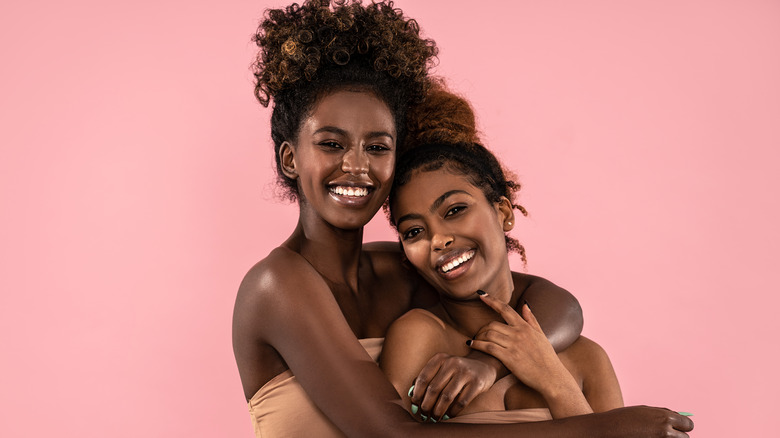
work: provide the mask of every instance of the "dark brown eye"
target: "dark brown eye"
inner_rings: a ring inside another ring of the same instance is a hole
[[[404,232],[403,235],[403,240],[407,240],[412,239],[417,236],[422,232],[422,228],[416,227]]]
[[[446,212],[445,217],[447,217],[455,215],[465,210],[467,208],[464,206],[456,206],[451,208]]]

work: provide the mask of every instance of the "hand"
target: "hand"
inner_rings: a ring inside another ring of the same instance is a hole
[[[667,409],[644,406],[631,406],[588,416],[598,424],[594,427],[602,432],[597,435],[609,438],[613,437],[650,438],[660,437],[683,438],[690,436],[685,432],[690,432],[694,426],[693,421],[689,418]]]
[[[488,364],[476,359],[439,353],[432,357],[421,371],[414,383],[414,389],[411,395],[411,402],[419,407],[423,414],[439,420],[447,413],[450,417],[455,416],[480,394],[488,389],[495,383],[496,375],[496,370]]]
[[[550,385],[565,380],[571,380],[570,375],[561,362],[526,303],[521,308],[522,316],[506,303],[499,301],[488,294],[480,295],[483,302],[500,314],[506,323],[492,322],[481,329],[470,343],[471,347],[495,357],[500,360],[515,377],[544,395],[554,389]]]

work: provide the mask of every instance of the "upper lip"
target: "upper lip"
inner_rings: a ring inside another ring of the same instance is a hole
[[[442,255],[436,260],[435,265],[435,270],[441,270],[443,266],[452,261],[467,253],[471,252],[474,249],[470,248],[462,248],[460,249],[453,249]]]
[[[341,186],[344,187],[363,188],[372,189],[374,185],[371,181],[333,181],[328,183],[328,186],[333,187]]]

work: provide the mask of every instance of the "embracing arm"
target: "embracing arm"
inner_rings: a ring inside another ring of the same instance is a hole
[[[311,399],[329,419],[349,437],[375,436],[400,437],[420,436],[472,437],[475,433],[519,437],[609,437],[616,436],[649,437],[679,420],[664,410],[653,408],[633,408],[620,414],[607,413],[539,423],[488,425],[436,424],[416,422],[402,406],[400,397],[379,368],[366,353],[350,329],[328,287],[317,273],[297,256],[283,252],[270,266],[253,269],[242,284],[237,302],[240,336],[249,336],[252,342],[270,345],[285,361]]]
[[[583,317],[582,310],[576,298],[566,290],[543,278],[531,275],[512,272],[516,286],[525,284],[525,289],[518,304],[521,307],[523,300],[527,301],[543,331],[553,346],[556,352],[562,351],[574,343],[581,334],[583,326]],[[514,309],[520,313],[520,308]]]

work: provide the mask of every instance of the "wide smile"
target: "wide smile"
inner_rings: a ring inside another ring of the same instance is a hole
[[[476,253],[475,249],[468,250],[452,254],[439,260],[436,266],[436,271],[447,280],[452,280],[464,274],[471,266],[473,258]]]
[[[356,207],[364,205],[369,201],[374,190],[372,187],[366,186],[336,185],[331,185],[327,187],[331,198],[344,205],[352,207]]]

